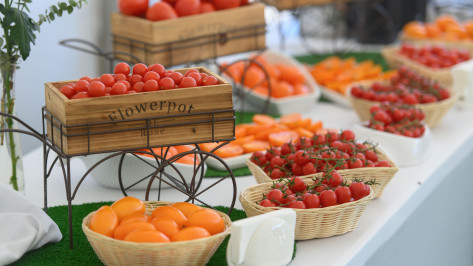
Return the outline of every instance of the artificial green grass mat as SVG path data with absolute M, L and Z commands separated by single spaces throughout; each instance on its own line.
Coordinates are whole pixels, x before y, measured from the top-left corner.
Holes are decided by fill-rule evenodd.
M 348 53 L 344 53 L 339 56 L 342 58 L 348 58 L 352 57 L 358 62 L 364 61 L 367 60 L 371 60 L 376 64 L 378 64 L 382 66 L 383 70 L 385 70 L 385 71 L 390 69 L 388 66 L 381 53 L 367 52 L 352 52 Z M 326 54 L 324 55 L 312 55 L 298 56 L 294 58 L 298 60 L 298 61 L 311 65 L 312 65 L 321 61 L 327 58 L 328 57 L 333 56 L 333 54 Z
M 63 234 L 62 240 L 56 243 L 50 243 L 36 250 L 28 252 L 19 260 L 11 265 L 48 265 L 86 265 L 90 266 L 95 265 L 103 265 L 93 250 L 81 228 L 82 219 L 90 213 L 96 210 L 103 205 L 109 205 L 114 202 L 99 202 L 72 206 L 73 230 L 74 249 L 69 249 L 69 239 L 68 211 L 67 206 L 48 207 L 48 214 L 56 223 Z M 229 237 L 227 237 L 217 250 L 207 265 L 226 265 L 226 249 Z M 247 217 L 244 211 L 234 208 L 230 216 L 232 221 L 240 220 Z M 228 207 L 217 206 L 216 209 L 227 214 Z

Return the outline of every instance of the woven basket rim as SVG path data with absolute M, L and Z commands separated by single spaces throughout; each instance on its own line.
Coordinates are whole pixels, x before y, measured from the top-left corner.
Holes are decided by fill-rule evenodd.
M 298 213 L 309 213 L 314 214 L 324 212 L 328 212 L 332 211 L 335 212 L 352 207 L 355 207 L 362 204 L 375 198 L 375 194 L 373 189 L 370 185 L 370 194 L 360 199 L 341 204 L 339 204 L 332 206 L 320 208 L 298 209 L 292 209 Z M 283 207 L 267 207 L 261 206 L 247 199 L 245 195 L 251 191 L 256 190 L 262 190 L 259 192 L 263 193 L 268 191 L 266 187 L 270 187 L 271 183 L 263 183 L 259 184 L 256 184 L 248 187 L 243 190 L 240 195 L 240 202 L 243 198 L 253 209 L 256 206 L 261 209 L 272 210 L 287 209 Z
M 83 218 L 82 222 L 82 226 L 83 232 L 87 235 L 93 236 L 100 241 L 107 241 L 115 243 L 119 245 L 127 246 L 132 247 L 137 247 L 141 246 L 146 247 L 157 247 L 169 246 L 173 245 L 176 246 L 180 246 L 190 244 L 197 244 L 203 242 L 210 242 L 215 240 L 218 238 L 225 236 L 229 234 L 231 230 L 231 221 L 230 217 L 226 214 L 217 210 L 215 210 L 224 220 L 226 227 L 224 231 L 214 235 L 204 238 L 197 239 L 185 241 L 179 241 L 163 243 L 139 243 L 128 241 L 120 240 L 110 237 L 101 234 L 91 230 L 88 225 L 89 221 L 92 216 L 96 211 L 93 211 Z M 168 203 L 173 203 L 175 202 L 161 201 L 145 201 L 146 207 L 148 209 L 150 203 L 154 204 L 155 203 L 166 203 L 165 205 L 169 205 Z

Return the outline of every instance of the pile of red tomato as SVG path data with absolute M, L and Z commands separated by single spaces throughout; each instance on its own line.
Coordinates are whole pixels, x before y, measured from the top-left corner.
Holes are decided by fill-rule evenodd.
M 157 21 L 161 20 L 174 19 L 181 17 L 199 14 L 211 12 L 218 10 L 234 8 L 248 4 L 248 0 L 165 0 L 157 2 L 150 6 L 148 0 L 119 0 L 118 5 L 119 9 L 122 14 L 133 16 L 140 16 L 152 21 Z
M 420 109 L 407 105 L 403 105 L 384 104 L 380 105 L 373 105 L 370 109 L 371 117 L 369 127 L 377 130 L 405 136 L 417 138 L 422 136 L 425 130 L 425 128 L 422 122 L 424 120 L 425 116 L 424 112 Z
M 448 90 L 438 83 L 421 76 L 413 71 L 402 65 L 397 74 L 391 77 L 389 84 L 373 83 L 370 88 L 365 89 L 360 86 L 355 86 L 351 88 L 351 95 L 355 97 L 367 100 L 381 102 L 388 102 L 393 103 L 415 105 L 413 104 L 431 103 L 444 100 L 450 97 L 450 94 Z
M 432 68 L 447 68 L 470 59 L 470 54 L 468 50 L 450 49 L 437 45 L 429 46 L 418 47 L 405 43 L 401 47 L 400 54 L 406 56 L 415 61 L 424 65 L 428 66 Z
M 283 144 L 281 147 L 273 147 L 264 152 L 254 152 L 250 160 L 263 169 L 268 176 L 272 179 L 289 178 L 293 176 L 303 176 L 317 173 L 318 172 L 329 172 L 334 169 L 336 170 L 351 169 L 365 167 L 391 167 L 389 161 L 379 159 L 377 151 L 374 147 L 365 143 L 357 143 L 355 140 L 355 134 L 350 130 L 344 130 L 340 133 L 314 134 L 313 138 L 301 137 L 293 142 Z
M 127 63 L 122 62 L 115 65 L 114 74 L 104 74 L 97 78 L 83 77 L 75 83 L 69 83 L 61 87 L 60 90 L 68 99 L 78 99 L 94 97 L 129 94 L 162 90 L 169 90 L 179 88 L 184 88 L 215 85 L 219 83 L 218 79 L 211 75 L 205 73 L 201 73 L 196 69 L 189 69 L 183 74 L 179 72 L 171 70 L 167 70 L 160 64 L 154 64 L 147 66 L 142 63 L 134 64 L 132 71 Z
M 298 177 L 293 177 L 285 179 L 273 184 L 272 189 L 264 195 L 264 199 L 259 204 L 264 207 L 283 207 L 300 209 L 323 208 L 358 200 L 370 194 L 370 187 L 363 182 L 353 182 L 348 186 L 342 177 L 335 169 L 331 172 L 327 173 L 323 173 L 321 177 L 313 179 L 313 184 L 308 184 Z

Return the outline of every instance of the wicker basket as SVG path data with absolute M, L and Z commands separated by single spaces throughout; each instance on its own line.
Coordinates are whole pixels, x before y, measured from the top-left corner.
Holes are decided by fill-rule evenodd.
M 94 212 L 91 213 L 84 218 L 82 224 L 82 228 L 87 238 L 100 260 L 106 265 L 205 265 L 210 259 L 225 238 L 230 232 L 231 221 L 228 215 L 217 211 L 225 221 L 225 231 L 221 233 L 213 235 L 211 237 L 188 241 L 165 243 L 137 243 L 119 240 L 114 239 L 95 232 L 89 229 L 89 222 Z M 172 202 L 157 201 L 159 202 L 146 202 L 146 214 L 151 214 L 152 210 L 159 206 L 172 204 Z
M 399 169 L 394 162 L 383 153 L 379 152 L 378 155 L 379 159 L 389 161 L 392 167 L 366 167 L 353 169 L 341 170 L 336 171 L 345 179 L 343 180 L 351 181 L 355 178 L 362 178 L 365 180 L 376 180 L 376 184 L 371 186 L 374 192 L 375 198 L 381 197 L 383 191 L 386 186 L 394 176 Z M 267 183 L 269 182 L 271 184 L 274 180 L 269 177 L 261 168 L 250 160 L 247 160 L 247 164 L 250 171 L 255 178 L 258 184 Z M 317 173 L 312 175 L 301 176 L 301 178 L 306 179 L 310 179 L 314 177 L 319 177 L 321 173 Z
M 441 84 L 446 87 L 452 87 L 453 83 L 453 78 L 449 68 L 435 69 L 422 64 L 411 59 L 403 55 L 399 54 L 399 50 L 400 50 L 398 46 L 389 46 L 391 47 L 386 47 L 381 50 L 382 55 L 391 69 L 397 69 L 404 65 L 421 75 L 430 79 L 437 81 Z
M 360 217 L 368 203 L 374 198 L 374 192 L 372 188 L 369 195 L 359 200 L 329 207 L 308 209 L 295 209 L 297 218 L 296 219 L 295 240 L 304 240 L 316 238 L 323 238 L 346 233 L 355 229 Z M 243 190 L 239 198 L 245 212 L 250 217 L 281 209 L 281 207 L 263 207 L 258 204 L 263 198 L 263 193 L 270 191 L 272 183 L 264 183 L 251 186 Z M 304 179 L 306 183 L 310 179 Z
M 450 98 L 437 102 L 433 103 L 419 104 L 414 105 L 415 109 L 416 108 L 422 109 L 425 114 L 425 118 L 424 120 L 427 125 L 432 128 L 436 126 L 439 122 L 440 123 L 445 114 L 452 108 L 455 103 L 457 98 L 457 94 L 453 91 L 449 90 L 450 94 Z M 371 116 L 369 110 L 371 106 L 375 104 L 379 104 L 379 102 L 367 100 L 359 98 L 353 97 L 350 92 L 348 95 L 351 104 L 353 108 L 356 112 L 362 121 L 369 121 Z M 379 82 L 383 83 L 383 81 L 366 81 L 352 84 L 351 87 L 358 85 L 365 87 L 371 86 L 375 82 Z

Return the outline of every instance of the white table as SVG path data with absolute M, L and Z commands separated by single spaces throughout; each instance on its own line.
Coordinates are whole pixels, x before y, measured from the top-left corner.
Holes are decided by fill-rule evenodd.
M 428 159 L 421 164 L 407 168 L 401 168 L 385 189 L 382 197 L 371 202 L 362 216 L 356 229 L 349 233 L 331 238 L 298 241 L 296 258 L 290 265 L 473 265 L 473 195 L 473 110 L 461 110 L 454 108 L 447 114 L 442 123 L 431 131 L 434 139 L 432 152 Z M 303 115 L 316 119 L 322 119 L 326 127 L 346 129 L 359 121 L 354 111 L 331 104 L 320 103 Z M 26 195 L 41 206 L 43 202 L 42 148 L 38 148 L 24 156 L 26 191 Z M 112 201 L 123 197 L 120 191 L 102 187 L 96 183 L 94 179 L 87 177 L 80 188 L 72 204 L 79 204 L 87 202 Z M 48 182 L 48 206 L 67 205 L 63 178 L 57 166 Z M 217 205 L 228 205 L 230 201 L 228 192 L 231 188 L 231 181 L 225 181 L 204 198 L 211 203 Z M 71 160 L 72 181 L 76 183 L 86 170 L 82 162 L 78 157 Z M 256 183 L 252 176 L 237 177 L 238 193 L 244 188 Z M 181 199 L 171 190 L 164 190 L 161 200 L 175 201 Z M 202 186 L 214 182 L 210 179 L 205 179 Z M 235 208 L 242 209 L 238 199 Z

